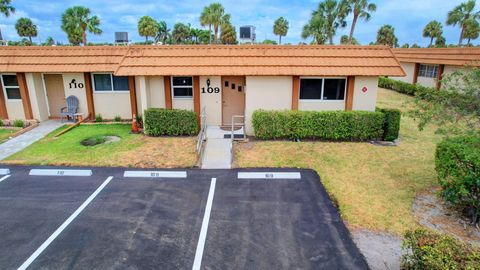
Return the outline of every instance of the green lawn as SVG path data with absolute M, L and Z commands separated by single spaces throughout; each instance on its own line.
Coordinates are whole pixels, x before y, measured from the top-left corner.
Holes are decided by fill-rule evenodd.
M 196 164 L 195 143 L 195 137 L 166 137 L 154 138 L 130 133 L 130 125 L 117 124 L 115 125 L 82 125 L 57 138 L 52 137 L 66 126 L 60 128 L 50 134 L 45 138 L 35 143 L 24 150 L 9 157 L 1 162 L 13 164 L 59 165 L 94 166 L 125 166 L 148 167 L 192 167 Z M 120 137 L 120 141 L 107 144 L 102 144 L 94 146 L 83 146 L 80 142 L 87 138 L 113 135 Z
M 403 114 L 401 124 L 400 144 L 396 147 L 385 147 L 375 146 L 369 143 L 347 142 L 303 142 L 299 143 L 287 141 L 255 141 L 245 144 L 238 144 L 235 151 L 237 167 L 289 167 L 312 168 L 318 172 L 328 192 L 338 201 L 341 214 L 351 227 L 363 227 L 375 230 L 384 230 L 396 233 L 402 233 L 407 229 L 417 226 L 411 211 L 411 207 L 415 194 L 436 183 L 436 177 L 434 169 L 434 157 L 435 145 L 441 138 L 434 134 L 434 128 L 429 128 L 421 132 L 417 129 L 416 123 Z M 399 108 L 405 111 L 404 103 L 412 99 L 411 97 L 388 90 L 380 89 L 378 97 L 378 107 Z
M 5 141 L 13 134 L 17 131 L 20 129 L 16 129 L 12 128 L 13 129 L 5 128 L 0 128 L 0 143 L 3 143 Z

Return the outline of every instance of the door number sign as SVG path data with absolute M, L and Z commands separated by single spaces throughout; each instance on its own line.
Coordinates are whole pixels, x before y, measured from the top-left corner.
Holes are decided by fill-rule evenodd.
M 218 87 L 214 87 L 214 88 L 210 86 L 211 82 L 210 79 L 207 79 L 206 83 L 207 85 L 207 87 L 202 87 L 201 90 L 202 88 L 202 93 L 218 93 L 220 92 L 220 88 Z

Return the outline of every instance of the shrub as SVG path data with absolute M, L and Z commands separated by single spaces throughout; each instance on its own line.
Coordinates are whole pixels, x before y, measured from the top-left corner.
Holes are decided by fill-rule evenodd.
M 195 112 L 191 111 L 172 109 L 172 110 L 153 108 L 145 110 L 144 117 L 144 130 L 145 134 L 152 136 L 156 136 L 167 135 L 171 136 L 188 135 L 195 135 L 198 131 L 197 116 Z
M 311 111 L 273 111 L 257 110 L 253 113 L 252 120 L 255 136 L 260 139 L 277 139 L 281 138 L 298 139 L 309 138 L 314 139 L 337 140 L 360 140 L 377 139 L 382 137 L 383 131 L 384 115 L 380 112 L 354 111 L 327 111 L 323 112 Z
M 143 120 L 142 116 L 138 115 L 135 115 L 136 120 L 137 124 L 139 127 L 143 127 Z
M 387 109 L 377 108 L 377 111 L 382 112 L 384 115 L 383 134 L 383 140 L 388 141 L 392 141 L 398 138 L 399 134 L 400 126 L 401 114 L 400 110 L 396 109 Z
M 0 127 L 4 126 L 4 124 L 3 120 L 0 119 Z
M 19 119 L 17 120 L 15 120 L 13 124 L 14 127 L 23 128 L 24 126 L 24 121 Z
M 117 122 L 121 122 L 122 120 L 121 116 L 117 115 L 114 117 L 114 121 Z
M 96 114 L 95 118 L 95 122 L 103 122 L 103 118 L 101 114 Z
M 419 91 L 427 89 L 435 89 L 422 86 L 418 84 L 413 84 L 404 82 L 397 80 L 392 79 L 383 77 L 380 77 L 379 80 L 378 86 L 384 88 L 396 91 L 400 93 L 411 95 L 414 95 Z
M 405 235 L 402 247 L 406 253 L 402 257 L 402 269 L 412 270 L 421 269 L 441 270 L 448 269 L 479 269 L 480 261 L 480 251 L 472 246 L 461 243 L 451 237 L 423 230 L 417 230 L 413 231 L 408 231 Z
M 435 164 L 439 182 L 442 188 L 441 195 L 446 201 L 453 204 L 466 213 L 472 219 L 472 223 L 478 223 L 480 210 L 480 134 L 465 136 L 450 138 L 446 139 L 437 145 L 435 156 Z

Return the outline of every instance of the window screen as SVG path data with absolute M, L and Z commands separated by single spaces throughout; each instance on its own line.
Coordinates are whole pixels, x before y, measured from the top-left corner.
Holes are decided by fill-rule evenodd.
M 300 84 L 300 99 L 321 99 L 322 84 L 323 80 L 324 79 L 301 79 Z
M 111 74 L 93 74 L 95 91 L 112 91 L 112 85 Z
M 5 91 L 7 99 L 10 100 L 16 100 L 21 99 L 21 96 L 19 86 L 16 75 L 2 75 L 2 79 L 3 87 Z
M 173 95 L 174 98 L 188 98 L 193 97 L 193 81 L 192 77 L 173 77 L 172 79 Z
M 126 76 L 113 76 L 113 90 L 116 91 L 128 91 L 129 89 L 128 77 Z
M 419 68 L 419 71 L 418 76 L 423 77 L 432 78 L 436 78 L 438 74 L 438 66 L 434 65 L 423 65 L 421 64 Z
M 323 100 L 344 100 L 345 90 L 346 80 L 344 79 L 325 79 L 324 84 L 323 96 Z

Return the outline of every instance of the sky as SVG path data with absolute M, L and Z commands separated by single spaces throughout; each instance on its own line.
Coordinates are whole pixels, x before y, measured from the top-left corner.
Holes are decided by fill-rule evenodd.
M 165 0 L 150 1 L 146 0 L 65 0 L 61 1 L 49 0 L 11 0 L 16 9 L 16 13 L 7 18 L 0 16 L 0 26 L 4 39 L 11 40 L 20 40 L 13 26 L 19 17 L 30 17 L 37 26 L 39 34 L 34 42 L 43 42 L 49 36 L 60 42 L 67 43 L 67 36 L 61 29 L 61 15 L 66 8 L 77 5 L 89 7 L 92 14 L 100 17 L 103 34 L 96 36 L 89 34 L 88 39 L 92 42 L 113 42 L 115 31 L 125 31 L 129 33 L 129 39 L 135 42 L 145 40 L 137 33 L 137 23 L 140 16 L 148 15 L 157 20 L 165 20 L 171 30 L 176 22 L 190 23 L 192 26 L 200 28 L 199 17 L 203 7 L 211 2 L 195 0 L 179 0 L 175 1 Z M 427 23 L 432 20 L 438 20 L 444 24 L 444 35 L 449 43 L 458 44 L 460 28 L 445 25 L 447 13 L 464 0 L 370 0 L 378 6 L 370 21 L 358 21 L 354 36 L 363 44 L 367 44 L 375 40 L 377 31 L 383 24 L 391 24 L 395 29 L 400 45 L 407 43 L 411 44 L 416 43 L 423 46 L 428 45 L 429 39 L 422 37 L 422 30 Z M 311 40 L 301 40 L 301 32 L 303 25 L 307 23 L 313 10 L 317 7 L 320 0 L 216 0 L 224 5 L 227 13 L 231 14 L 233 24 L 237 27 L 244 25 L 254 25 L 256 29 L 257 41 L 268 39 L 279 40 L 273 33 L 273 21 L 282 15 L 289 21 L 290 27 L 287 36 L 282 38 L 282 42 L 295 44 Z M 341 35 L 350 33 L 351 16 L 347 19 L 348 23 L 346 28 L 338 30 L 335 39 L 335 43 L 339 43 Z M 473 43 L 480 44 L 480 38 Z M 480 10 L 480 2 L 476 9 Z

